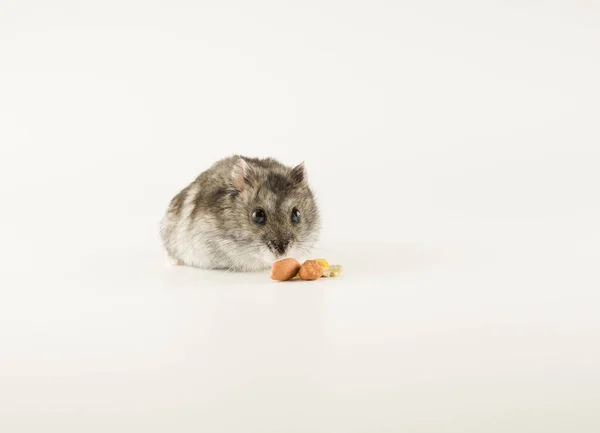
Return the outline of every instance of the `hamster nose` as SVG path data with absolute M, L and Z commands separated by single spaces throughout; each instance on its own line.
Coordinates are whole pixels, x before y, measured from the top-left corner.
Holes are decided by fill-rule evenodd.
M 280 255 L 284 255 L 289 245 L 289 240 L 275 240 L 271 242 L 272 248 L 276 254 Z

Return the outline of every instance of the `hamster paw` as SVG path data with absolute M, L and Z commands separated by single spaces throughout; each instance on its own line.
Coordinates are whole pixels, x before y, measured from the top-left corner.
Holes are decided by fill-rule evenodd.
M 167 264 L 170 266 L 182 266 L 183 264 L 183 262 L 181 260 L 173 258 L 174 257 L 168 256 L 167 259 Z

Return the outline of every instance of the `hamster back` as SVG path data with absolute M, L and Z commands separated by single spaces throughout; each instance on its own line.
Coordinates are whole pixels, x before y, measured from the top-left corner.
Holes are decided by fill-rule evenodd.
M 236 155 L 216 162 L 172 199 L 161 224 L 161 236 L 171 261 L 195 267 L 245 271 L 269 268 L 273 261 L 288 256 L 299 256 L 308 254 L 318 238 L 320 226 L 319 214 L 312 191 L 308 186 L 304 164 L 290 168 L 271 158 L 264 159 L 250 158 Z

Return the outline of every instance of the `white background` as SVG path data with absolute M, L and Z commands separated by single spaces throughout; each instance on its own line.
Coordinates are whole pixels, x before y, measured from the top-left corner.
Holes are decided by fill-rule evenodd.
M 0 432 L 461 432 L 600 432 L 600 286 L 598 245 L 600 241 L 600 6 L 594 1 L 456 1 L 452 2 L 332 1 L 274 2 L 138 1 L 0 1 Z M 267 273 L 233 274 L 167 267 L 156 229 L 170 198 L 215 160 L 234 153 L 276 157 L 290 165 L 304 160 L 324 218 L 323 241 L 315 254 L 345 265 L 344 277 L 312 283 L 273 283 Z

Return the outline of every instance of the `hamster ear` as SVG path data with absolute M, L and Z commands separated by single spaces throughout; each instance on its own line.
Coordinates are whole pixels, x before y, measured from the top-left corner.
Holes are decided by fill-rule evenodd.
M 231 176 L 232 183 L 235 188 L 240 191 L 253 184 L 255 180 L 255 175 L 252 169 L 243 158 L 239 158 L 234 165 Z
M 307 183 L 306 171 L 304 162 L 302 162 L 292 169 L 290 173 L 290 176 L 293 181 L 299 184 L 304 185 Z

